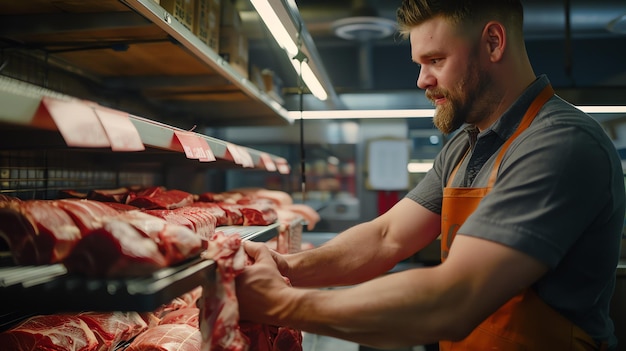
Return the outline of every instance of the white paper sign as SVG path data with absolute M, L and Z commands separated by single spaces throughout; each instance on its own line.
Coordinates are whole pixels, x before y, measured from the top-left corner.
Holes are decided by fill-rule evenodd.
M 368 184 L 371 189 L 378 190 L 403 190 L 408 188 L 409 184 L 409 177 L 407 167 L 409 159 L 409 148 L 407 140 L 382 139 L 370 141 L 368 151 Z

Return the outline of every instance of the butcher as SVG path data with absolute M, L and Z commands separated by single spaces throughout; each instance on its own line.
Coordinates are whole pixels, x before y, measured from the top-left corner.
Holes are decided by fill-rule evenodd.
M 280 255 L 261 244 L 246 243 L 245 250 L 256 261 L 237 278 L 237 289 L 241 318 L 273 325 L 286 325 L 308 332 L 340 338 L 379 348 L 394 348 L 438 343 L 440 350 L 548 350 L 614 350 L 618 346 L 608 309 L 614 289 L 625 208 L 624 183 L 620 159 L 610 138 L 596 121 L 556 95 L 548 77 L 534 70 L 526 51 L 523 35 L 523 8 L 520 0 L 402 0 L 397 16 L 400 33 L 410 41 L 411 57 L 419 69 L 417 84 L 436 107 L 433 122 L 443 133 L 451 135 L 423 180 L 390 210 L 375 219 L 349 228 L 321 247 L 293 254 Z M 441 243 L 441 264 L 386 274 L 395 265 L 439 238 Z M 318 289 L 343 285 L 344 289 Z M 282 277 L 287 276 L 293 288 Z

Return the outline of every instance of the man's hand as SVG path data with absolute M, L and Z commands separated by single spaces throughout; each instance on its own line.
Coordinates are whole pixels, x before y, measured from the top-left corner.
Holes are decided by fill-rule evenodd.
M 286 261 L 277 253 L 271 250 L 261 243 L 248 242 L 244 242 L 244 249 L 254 262 L 252 265 L 246 267 L 243 272 L 236 277 L 236 289 L 240 312 L 240 319 L 269 324 L 276 324 L 275 320 L 280 311 L 280 307 L 285 301 L 281 299 L 281 293 L 289 289 L 289 285 L 279 269 L 279 266 L 286 270 L 287 265 Z

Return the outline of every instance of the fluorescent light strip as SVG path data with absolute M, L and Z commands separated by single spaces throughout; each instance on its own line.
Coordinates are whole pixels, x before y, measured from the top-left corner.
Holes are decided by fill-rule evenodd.
M 298 75 L 302 74 L 302 78 L 305 83 L 313 95 L 320 100 L 325 101 L 328 97 L 327 93 L 315 76 L 315 75 L 306 61 L 302 63 L 302 72 L 300 72 L 300 63 L 298 60 L 292 59 L 291 62 L 295 70 Z
M 407 164 L 407 171 L 410 173 L 425 173 L 429 171 L 433 166 L 433 162 L 411 162 Z
M 280 47 L 284 49 L 291 58 L 299 52 L 297 46 L 273 9 L 267 0 L 250 0 L 252 4 L 274 38 Z
M 294 59 L 298 52 L 298 48 L 296 44 L 267 0 L 251 0 L 252 4 L 263 21 L 278 44 L 286 53 L 290 59 L 294 68 L 298 75 L 302 75 L 302 80 L 316 98 L 323 101 L 327 99 L 328 95 L 317 77 L 313 72 L 307 62 L 302 62 L 302 74 L 300 72 L 300 62 Z
M 577 108 L 587 113 L 626 113 L 626 106 L 577 106 Z
M 399 109 L 397 110 L 329 110 L 307 111 L 303 111 L 302 114 L 298 111 L 289 111 L 288 116 L 293 119 L 326 119 L 373 119 L 396 118 L 433 118 L 435 109 Z M 582 112 L 599 114 L 608 113 L 626 113 L 626 106 L 577 106 Z
M 302 119 L 360 119 L 393 118 L 432 118 L 434 114 L 434 109 L 408 109 L 404 110 L 336 110 L 302 111 Z M 299 111 L 289 111 L 288 114 L 292 119 L 299 119 L 301 115 Z

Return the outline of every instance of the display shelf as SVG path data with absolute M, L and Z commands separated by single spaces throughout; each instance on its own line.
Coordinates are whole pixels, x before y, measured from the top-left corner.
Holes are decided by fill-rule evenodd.
M 66 116 L 61 116 L 73 123 L 85 117 L 99 107 L 97 103 L 82 100 L 30 84 L 18 81 L 14 79 L 0 76 L 0 104 L 5 107 L 0 113 L 0 123 L 51 130 L 60 131 L 67 143 L 71 146 L 71 140 L 76 138 L 71 133 L 77 133 L 80 139 L 87 129 L 98 129 L 102 123 L 113 117 L 130 120 L 131 124 L 118 129 L 119 137 L 125 139 L 121 142 L 126 146 L 133 143 L 132 135 L 136 132 L 140 140 L 137 142 L 148 147 L 177 152 L 185 153 L 188 158 L 196 158 L 187 154 L 183 137 L 190 137 L 194 140 L 203 140 L 210 151 L 217 158 L 231 161 L 236 165 L 246 168 L 258 168 L 273 172 L 277 171 L 283 174 L 287 174 L 291 171 L 285 159 L 256 150 L 231 143 L 197 133 L 184 130 L 145 118 L 106 108 L 106 111 L 114 111 L 114 115 L 94 116 L 95 126 L 89 125 L 83 120 L 84 127 L 78 128 L 72 125 L 70 130 L 63 133 L 61 120 L 54 118 L 54 114 L 50 108 L 46 109 L 44 103 L 45 99 L 60 101 L 71 106 L 77 114 L 74 118 Z M 112 135 L 108 132 L 109 146 L 113 148 Z M 100 148 L 103 144 L 85 145 L 87 147 Z M 136 149 L 132 150 L 122 147 L 122 151 L 141 151 Z M 30 147 L 38 146 L 30 140 Z M 86 142 L 94 142 L 93 137 Z
M 290 123 L 292 122 L 287 110 L 280 105 L 276 100 L 253 84 L 249 79 L 244 77 L 217 53 L 210 48 L 181 23 L 175 20 L 170 13 L 169 13 L 153 0 L 121 0 L 126 4 L 162 29 L 192 53 L 199 59 L 208 65 L 220 75 L 229 79 L 231 83 L 238 87 L 243 92 L 271 109 L 279 116 L 283 118 Z
M 214 281 L 215 261 L 195 258 L 176 266 L 161 269 L 146 277 L 123 279 L 96 279 L 70 274 L 62 264 L 39 266 L 12 266 L 0 267 L 0 296 L 11 302 L 11 310 L 18 310 L 24 315 L 35 313 L 50 313 L 92 311 L 132 311 L 145 312 L 152 311 L 200 285 Z M 223 226 L 216 229 L 228 235 L 239 234 L 243 240 L 258 241 L 266 241 L 277 235 L 279 223 L 266 226 Z M 0 310 L 0 326 L 10 324 L 8 320 L 3 320 L 3 314 Z M 15 313 L 5 314 L 5 318 L 14 320 L 18 318 Z

